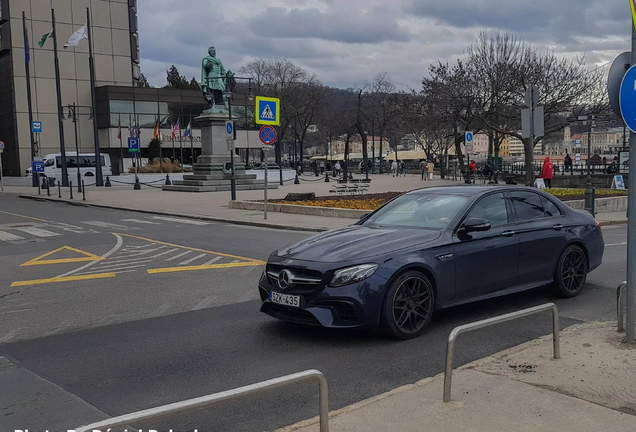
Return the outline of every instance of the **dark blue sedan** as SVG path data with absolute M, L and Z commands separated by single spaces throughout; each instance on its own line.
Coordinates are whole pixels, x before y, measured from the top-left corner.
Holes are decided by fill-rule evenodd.
M 408 339 L 418 335 L 426 328 L 435 310 L 548 285 L 554 294 L 564 297 L 575 297 L 583 288 L 587 273 L 601 265 L 604 245 L 600 226 L 590 214 L 572 209 L 543 191 L 524 187 L 486 187 L 464 186 L 417 190 L 398 197 L 352 226 L 314 236 L 272 253 L 259 283 L 263 312 L 273 317 L 292 322 L 326 327 L 379 329 L 397 338 Z

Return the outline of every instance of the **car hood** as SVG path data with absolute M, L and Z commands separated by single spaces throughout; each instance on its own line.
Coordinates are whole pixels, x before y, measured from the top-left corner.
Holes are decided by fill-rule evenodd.
M 385 228 L 370 228 L 355 225 L 314 236 L 292 245 L 280 249 L 276 255 L 283 257 L 309 261 L 338 262 L 368 258 L 401 250 L 414 246 L 423 244 L 434 240 L 440 236 L 440 231 Z

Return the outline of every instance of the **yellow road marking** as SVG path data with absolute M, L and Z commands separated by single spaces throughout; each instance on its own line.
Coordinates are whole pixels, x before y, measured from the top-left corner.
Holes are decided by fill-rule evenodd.
M 61 277 L 57 277 L 45 279 L 32 280 L 28 281 L 17 281 L 12 283 L 11 287 L 23 286 L 41 284 L 61 282 L 76 281 L 95 279 L 115 277 L 117 275 L 114 273 L 102 273 L 100 274 L 84 275 Z
M 224 264 L 201 265 L 195 266 L 188 266 L 176 267 L 153 269 L 147 269 L 148 274 L 163 273 L 185 271 L 202 270 L 213 269 L 226 268 L 241 267 L 256 266 L 265 265 L 266 263 L 262 261 L 253 261 L 251 262 L 230 263 Z
M 21 266 L 45 265 L 52 264 L 71 263 L 91 261 L 97 261 L 104 260 L 103 257 L 68 246 L 64 246 L 57 249 L 39 256 L 20 265 Z M 56 253 L 63 250 L 69 250 L 73 252 L 77 253 L 84 256 L 79 257 L 71 258 L 52 259 L 46 260 L 43 259 Z
M 47 222 L 48 223 L 52 221 L 50 221 L 33 217 L 27 216 L 22 215 L 4 211 L 0 211 L 0 213 L 2 213 L 19 217 L 35 220 L 43 222 Z
M 250 262 L 250 265 L 263 265 L 267 263 L 265 261 L 257 260 L 245 257 L 238 256 L 217 252 L 196 248 L 178 245 L 166 242 L 154 240 L 149 239 L 137 236 L 126 234 L 117 234 L 123 236 L 133 238 L 163 245 L 196 251 L 217 255 L 230 258 L 238 259 Z M 206 266 L 212 268 L 216 268 L 218 267 L 212 266 Z M 206 267 L 204 266 L 193 266 L 196 267 Z

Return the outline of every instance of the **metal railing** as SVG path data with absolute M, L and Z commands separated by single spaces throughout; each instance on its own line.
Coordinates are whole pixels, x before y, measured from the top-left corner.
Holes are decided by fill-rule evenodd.
M 328 390 L 326 378 L 319 370 L 307 370 L 301 372 L 222 392 L 191 399 L 135 412 L 101 421 L 74 429 L 75 432 L 83 432 L 123 426 L 128 426 L 132 423 L 165 417 L 172 414 L 189 411 L 223 401 L 274 389 L 291 384 L 312 380 L 317 380 L 319 384 L 319 402 L 320 432 L 328 432 Z
M 617 291 L 617 331 L 621 332 L 625 331 L 624 324 L 624 313 L 626 297 L 625 295 L 628 282 L 624 281 L 618 286 Z
M 520 318 L 551 310 L 553 319 L 553 343 L 554 359 L 560 359 L 560 353 L 559 319 L 557 306 L 553 303 L 547 303 L 547 304 L 536 306 L 507 314 L 478 321 L 456 327 L 450 333 L 448 338 L 446 360 L 446 366 L 444 380 L 443 401 L 448 403 L 451 399 L 451 391 L 454 347 L 456 339 L 462 333 L 474 330 Z

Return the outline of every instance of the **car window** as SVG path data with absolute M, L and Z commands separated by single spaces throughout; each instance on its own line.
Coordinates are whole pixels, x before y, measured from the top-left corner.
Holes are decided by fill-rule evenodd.
M 47 159 L 46 161 L 45 159 L 44 165 L 45 167 L 49 167 L 54 165 L 55 161 L 52 159 Z
M 543 206 L 539 195 L 535 193 L 518 191 L 519 192 L 511 192 L 510 197 L 515 208 L 518 220 L 523 221 L 537 219 L 545 217 Z
M 550 200 L 548 198 L 542 197 L 541 196 L 541 201 L 542 201 L 545 213 L 547 217 L 561 216 L 563 214 L 559 208 Z
M 478 201 L 476 205 L 472 208 L 466 218 L 479 218 L 487 220 L 491 225 L 493 227 L 503 225 L 508 223 L 508 217 L 504 194 L 502 193 L 496 193 L 485 197 Z
M 467 203 L 468 198 L 462 196 L 448 195 L 440 195 L 429 193 L 423 194 L 407 194 L 395 199 L 380 209 L 365 221 L 362 225 L 373 228 L 396 227 L 440 230 L 445 228 L 448 224 Z

